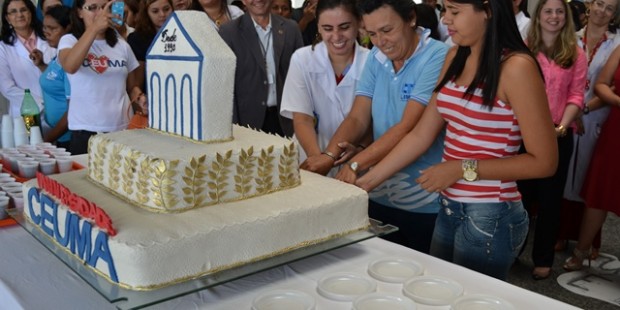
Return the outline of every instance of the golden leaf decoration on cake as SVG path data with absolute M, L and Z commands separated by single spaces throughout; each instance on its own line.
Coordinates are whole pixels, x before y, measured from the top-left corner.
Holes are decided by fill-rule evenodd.
M 253 174 L 255 166 L 256 157 L 253 156 L 254 151 L 252 146 L 247 151 L 242 149 L 238 159 L 239 163 L 236 167 L 236 175 L 234 176 L 235 184 L 234 191 L 242 196 L 240 198 L 244 198 L 247 194 L 251 192 L 252 186 Z
M 258 159 L 258 165 L 257 172 L 258 178 L 256 179 L 257 187 L 257 193 L 262 195 L 268 193 L 274 188 L 272 174 L 273 174 L 275 157 L 273 156 L 274 146 L 270 146 L 266 149 L 262 149 L 260 155 Z
M 136 178 L 136 167 L 138 167 L 137 159 L 139 158 L 140 154 L 138 151 L 130 150 L 128 155 L 123 158 L 123 170 L 122 177 L 123 189 L 124 193 L 128 196 L 132 195 L 134 191 L 133 186 L 134 180 L 139 178 Z
M 111 161 L 109 161 L 108 171 L 109 179 L 109 187 L 114 190 L 118 189 L 121 179 L 120 174 L 120 167 L 123 159 L 120 153 L 123 147 L 123 146 L 118 144 L 114 144 L 112 148 Z
M 104 182 L 104 177 L 103 168 L 107 151 L 107 147 L 110 141 L 109 139 L 101 138 L 96 146 L 96 150 L 94 155 L 93 174 L 94 179 L 100 182 Z
M 174 160 L 167 162 L 162 159 L 152 159 L 152 165 L 153 177 L 151 178 L 151 182 L 153 197 L 152 202 L 158 207 L 169 209 L 174 208 L 179 201 L 174 193 L 174 186 L 177 182 L 173 179 L 177 175 L 176 168 L 179 162 L 178 160 Z
M 151 166 L 151 158 L 147 156 L 139 162 L 139 166 L 137 179 L 136 186 L 136 196 L 138 203 L 145 205 L 150 200 L 149 195 L 150 192 L 149 187 L 150 174 Z
M 280 187 L 291 187 L 296 185 L 298 181 L 297 166 L 297 153 L 294 141 L 287 147 L 286 145 L 283 149 L 283 152 L 280 156 L 279 164 L 278 166 L 280 182 Z
M 207 166 L 205 165 L 206 159 L 206 154 L 197 159 L 193 157 L 190 161 L 188 166 L 185 167 L 182 179 L 183 183 L 187 186 L 181 187 L 184 194 L 183 200 L 191 207 L 201 206 L 207 197 L 203 193 L 204 189 L 203 185 L 205 181 Z
M 227 193 L 225 189 L 228 185 L 226 181 L 230 172 L 230 166 L 234 165 L 231 160 L 232 154 L 232 150 L 229 150 L 223 155 L 217 152 L 215 161 L 211 162 L 211 168 L 208 172 L 208 179 L 207 186 L 210 191 L 208 193 L 210 199 L 216 202 L 220 202 Z

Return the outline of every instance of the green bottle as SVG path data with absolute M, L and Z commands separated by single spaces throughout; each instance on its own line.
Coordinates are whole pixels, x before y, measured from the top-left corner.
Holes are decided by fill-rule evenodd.
M 26 126 L 28 133 L 30 133 L 30 128 L 33 126 L 40 126 L 40 110 L 36 102 L 32 96 L 29 89 L 25 89 L 25 92 L 20 111 L 22 117 Z

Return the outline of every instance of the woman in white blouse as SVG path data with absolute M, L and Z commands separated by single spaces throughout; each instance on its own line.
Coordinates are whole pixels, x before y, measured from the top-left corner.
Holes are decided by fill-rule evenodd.
M 41 71 L 32 60 L 38 58 L 51 59 L 54 51 L 43 38 L 42 28 L 39 20 L 35 18 L 36 10 L 34 5 L 31 1 L 23 0 L 8 0 L 3 3 L 2 10 L 2 29 L 0 33 L 0 92 L 9 102 L 9 112 L 12 117 L 20 117 L 20 109 L 25 89 L 29 89 L 35 100 L 42 109 L 42 94 L 39 82 Z
M 355 96 L 355 87 L 363 68 L 369 51 L 356 43 L 359 26 L 359 17 L 353 0 L 320 0 L 317 5 L 318 29 L 321 39 L 320 43 L 297 50 L 292 57 L 283 92 L 281 112 L 282 116 L 293 119 L 295 135 L 303 149 L 301 168 L 325 175 L 334 176 L 337 171 L 333 164 L 337 159 L 334 154 L 322 153 L 340 124 L 349 113 Z M 325 165 L 326 160 L 331 164 Z

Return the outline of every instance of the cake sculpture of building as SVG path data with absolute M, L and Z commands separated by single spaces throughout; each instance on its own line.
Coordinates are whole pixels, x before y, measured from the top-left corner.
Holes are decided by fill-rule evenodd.
M 202 12 L 185 12 L 181 14 L 173 14 L 161 30 L 147 53 L 147 74 L 146 78 L 149 97 L 149 127 L 201 141 L 223 141 L 232 139 L 232 107 L 230 103 L 234 91 L 235 55 L 220 38 L 213 27 L 204 27 L 196 22 L 204 20 L 201 16 Z
M 24 184 L 24 217 L 50 238 L 105 279 L 121 287 L 138 290 L 154 289 L 256 261 L 363 229 L 368 227 L 367 194 L 357 187 L 318 175 L 299 170 L 297 145 L 288 139 L 232 125 L 232 87 L 235 63 L 234 56 L 215 31 L 206 26 L 208 16 L 202 12 L 184 11 L 173 13 L 156 37 L 147 57 L 147 79 L 150 97 L 149 129 L 131 130 L 94 136 L 89 142 L 88 169 L 48 177 L 40 175 Z

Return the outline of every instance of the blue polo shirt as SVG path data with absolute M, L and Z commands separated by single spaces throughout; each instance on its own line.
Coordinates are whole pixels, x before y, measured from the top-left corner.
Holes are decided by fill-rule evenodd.
M 68 109 L 68 105 L 67 100 L 70 96 L 70 86 L 65 72 L 59 64 L 55 57 L 48 65 L 47 69 L 40 75 L 40 84 L 42 89 L 44 105 L 44 118 L 48 125 L 53 129 Z M 58 142 L 66 142 L 70 141 L 70 132 L 67 132 L 57 139 Z
M 430 100 L 437 82 L 448 48 L 444 43 L 430 38 L 430 31 L 419 27 L 417 30 L 420 40 L 415 51 L 399 71 L 395 72 L 392 61 L 388 58 L 376 47 L 370 52 L 363 72 L 356 88 L 356 95 L 366 96 L 372 99 L 372 115 L 374 136 L 375 140 L 382 136 L 386 131 L 400 121 L 407 104 L 421 104 L 426 106 Z M 371 192 L 369 196 L 374 201 L 387 206 L 423 213 L 438 213 L 439 206 L 436 202 L 438 194 L 425 191 L 415 181 L 419 176 L 419 171 L 441 162 L 443 151 L 443 138 L 446 133 L 442 132 L 427 151 L 416 161 L 395 174 Z

